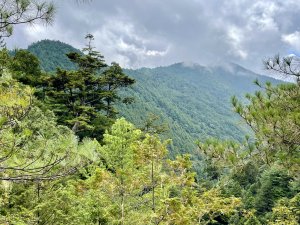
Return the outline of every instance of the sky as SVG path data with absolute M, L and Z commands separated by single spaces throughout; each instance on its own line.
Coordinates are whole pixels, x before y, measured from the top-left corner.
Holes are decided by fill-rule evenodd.
M 233 62 L 259 73 L 264 73 L 262 61 L 279 53 L 283 56 L 300 53 L 300 0 L 152 0 L 88 0 L 84 2 L 73 0 L 53 0 L 56 7 L 56 12 L 53 24 L 46 26 L 42 24 L 26 25 L 20 25 L 15 27 L 14 35 L 7 40 L 9 48 L 26 48 L 29 44 L 43 39 L 58 40 L 70 44 L 79 49 L 83 48 L 85 44 L 84 36 L 88 33 L 93 34 L 95 38 L 94 45 L 104 56 L 108 63 L 114 61 L 127 68 L 154 67 L 168 65 L 179 62 L 197 63 L 203 65 L 217 65 L 227 62 Z

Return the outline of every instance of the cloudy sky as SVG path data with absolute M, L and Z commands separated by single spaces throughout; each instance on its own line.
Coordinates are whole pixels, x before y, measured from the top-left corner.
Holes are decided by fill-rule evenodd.
M 8 42 L 9 47 L 24 47 L 33 42 L 43 39 L 51 39 L 63 41 L 81 49 L 84 45 L 84 35 L 89 32 L 95 35 L 95 45 L 105 57 L 108 62 L 115 61 L 128 68 L 151 67 L 171 64 L 177 62 L 194 62 L 205 65 L 219 64 L 225 61 L 235 62 L 257 72 L 263 72 L 262 60 L 267 57 L 279 53 L 283 55 L 296 54 L 300 53 L 300 0 L 153 0 L 91 0 L 86 3 L 79 3 L 74 0 L 54 0 L 57 10 L 55 20 L 51 27 L 37 24 L 33 26 L 17 26 L 14 35 Z

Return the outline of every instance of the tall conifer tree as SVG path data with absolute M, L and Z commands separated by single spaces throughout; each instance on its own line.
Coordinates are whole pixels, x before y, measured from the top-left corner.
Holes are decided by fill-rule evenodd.
M 88 42 L 87 46 L 82 50 L 84 54 L 74 52 L 67 54 L 68 58 L 78 66 L 77 71 L 70 71 L 58 69 L 55 75 L 48 77 L 46 91 L 46 101 L 58 117 L 59 123 L 69 126 L 80 138 L 87 136 L 101 139 L 104 131 L 113 123 L 116 113 L 113 103 L 122 98 L 116 93 L 119 88 L 128 86 L 134 83 L 134 80 L 124 74 L 120 66 L 114 63 L 108 68 L 104 61 L 104 57 L 92 47 L 93 35 L 89 34 L 86 37 Z

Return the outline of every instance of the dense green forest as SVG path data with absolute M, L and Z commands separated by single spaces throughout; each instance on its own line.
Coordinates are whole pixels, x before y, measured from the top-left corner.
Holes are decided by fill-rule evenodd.
M 76 69 L 76 67 L 74 63 L 73 63 L 67 58 L 66 54 L 72 52 L 76 52 L 80 53 L 80 51 L 76 49 L 69 45 L 63 43 L 59 41 L 43 40 L 29 46 L 27 50 L 31 52 L 35 55 L 37 56 L 40 61 L 41 69 L 48 72 L 55 71 L 59 66 L 59 68 L 72 69 Z
M 46 66 L 48 60 L 43 61 L 27 50 L 15 50 L 12 54 L 5 46 L 5 38 L 9 38 L 15 25 L 29 23 L 36 20 L 52 21 L 55 10 L 53 3 L 43 2 L 11 0 L 1 2 L 0 33 L 2 47 L 0 51 L 0 225 L 54 225 L 147 224 L 184 225 L 188 224 L 219 225 L 223 224 L 238 225 L 295 225 L 300 224 L 300 71 L 298 62 L 292 57 L 282 58 L 278 56 L 267 59 L 264 63 L 267 70 L 283 74 L 296 81 L 292 83 L 281 83 L 265 77 L 258 77 L 255 88 L 251 86 L 256 75 L 234 64 L 227 70 L 222 67 L 207 68 L 180 64 L 152 69 L 124 70 L 116 63 L 107 64 L 104 57 L 94 46 L 94 36 L 88 33 L 83 41 L 85 47 L 80 51 L 68 52 L 59 65 Z M 201 160 L 198 168 L 193 167 L 193 154 L 197 154 Z M 174 135 L 174 146 L 170 148 L 171 140 L 166 138 Z M 148 111 L 161 117 L 147 115 Z M 166 131 L 166 121 L 171 130 Z M 239 117 L 242 125 L 236 125 Z M 252 93 L 244 95 L 245 89 Z M 179 149 L 190 146 L 194 149 Z M 236 115 L 231 114 L 231 107 Z
M 230 102 L 231 96 L 236 95 L 242 98 L 247 93 L 253 93 L 258 89 L 252 82 L 258 77 L 262 82 L 271 80 L 275 83 L 279 83 L 278 81 L 262 76 L 253 73 L 237 65 L 231 64 L 227 65 L 230 70 L 225 67 L 203 67 L 196 64 L 191 66 L 185 66 L 184 63 L 178 63 L 170 66 L 151 69 L 144 68 L 136 70 L 123 70 L 136 80 L 136 84 L 130 89 L 125 91 L 135 97 L 135 103 L 128 105 L 121 105 L 118 107 L 120 114 L 130 121 L 140 127 L 144 125 L 145 115 L 149 114 L 159 114 L 162 121 L 166 122 L 170 130 L 164 136 L 173 140 L 173 147 L 174 155 L 181 153 L 193 153 L 190 151 L 195 149 L 195 141 L 199 139 L 203 141 L 208 138 L 213 137 L 221 139 L 229 139 L 241 141 L 246 133 L 250 133 L 248 128 L 234 112 Z
M 259 78 L 261 82 L 270 81 L 275 84 L 280 82 L 269 77 L 261 76 L 243 68 L 235 64 L 227 64 L 222 66 L 210 67 L 204 67 L 196 64 L 187 66 L 183 63 L 178 63 L 170 66 L 151 69 L 145 68 L 133 70 L 125 68 L 124 72 L 136 80 L 136 84 L 130 88 L 125 90 L 120 90 L 120 95 L 124 95 L 128 94 L 133 97 L 134 104 L 127 104 L 117 103 L 117 109 L 119 112 L 119 118 L 123 116 L 138 127 L 143 128 L 149 119 L 157 117 L 157 123 L 161 123 L 166 126 L 166 130 L 160 136 L 165 139 L 172 139 L 172 144 L 169 146 L 172 157 L 179 153 L 188 153 L 197 154 L 195 141 L 198 139 L 203 140 L 212 137 L 242 141 L 246 133 L 251 132 L 248 128 L 233 111 L 230 101 L 231 96 L 236 95 L 243 98 L 246 93 L 253 93 L 258 90 L 257 86 L 253 84 L 254 80 Z M 54 72 L 58 67 L 70 70 L 74 69 L 74 64 L 70 67 L 71 62 L 62 50 L 79 51 L 67 44 L 55 41 L 44 40 L 33 44 L 28 47 L 28 50 L 38 57 L 41 63 L 41 67 L 47 72 Z M 55 64 L 57 59 L 60 59 L 60 64 Z M 57 65 L 49 68 L 48 64 Z M 49 50 L 52 54 L 48 54 Z

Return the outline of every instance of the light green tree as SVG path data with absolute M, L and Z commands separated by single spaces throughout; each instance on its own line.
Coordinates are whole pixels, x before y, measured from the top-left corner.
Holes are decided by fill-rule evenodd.
M 33 90 L 26 86 L 22 85 L 11 79 L 1 79 L 0 94 L 1 101 L 0 106 L 0 143 L 1 147 L 0 164 L 1 180 L 19 181 L 30 180 L 40 180 L 55 179 L 72 173 L 81 165 L 83 165 L 85 160 L 81 161 L 86 155 L 95 153 L 96 142 L 92 140 L 84 140 L 82 144 L 78 142 L 78 140 L 71 130 L 62 126 L 57 126 L 53 113 L 49 111 L 43 111 L 34 105 Z M 92 148 L 87 150 L 87 146 Z
M 142 132 L 136 129 L 133 125 L 129 123 L 123 118 L 117 120 L 113 126 L 112 125 L 111 131 L 106 132 L 103 139 L 104 145 L 100 149 L 100 153 L 104 158 L 107 164 L 108 169 L 112 171 L 116 180 L 116 197 L 118 198 L 120 211 L 119 216 L 119 220 L 121 224 L 125 224 L 126 220 L 126 206 L 128 205 L 127 198 L 135 188 L 139 181 L 135 179 L 135 175 L 136 167 L 134 163 L 134 152 L 137 147 L 138 140 L 140 139 Z

